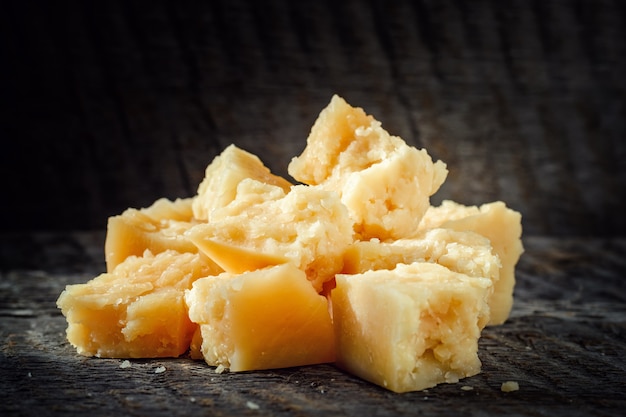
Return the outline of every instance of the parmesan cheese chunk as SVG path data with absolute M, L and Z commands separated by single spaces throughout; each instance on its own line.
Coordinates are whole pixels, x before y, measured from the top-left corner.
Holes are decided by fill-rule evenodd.
M 248 179 L 239 184 L 236 197 L 230 204 L 214 212 L 215 221 L 195 226 L 187 232 L 187 236 L 202 251 L 228 272 L 240 273 L 290 261 L 304 271 L 316 290 L 321 292 L 324 282 L 332 279 L 343 267 L 343 252 L 353 241 L 352 222 L 346 210 L 335 193 L 316 187 L 301 185 L 293 186 L 290 192 L 286 194 L 279 188 Z
M 317 185 L 337 192 L 355 222 L 355 230 L 363 241 L 370 238 L 393 239 L 413 236 L 417 231 L 420 220 L 430 205 L 430 196 L 437 191 L 447 176 L 446 165 L 440 161 L 434 163 L 426 151 L 409 146 L 399 137 L 390 135 L 374 117 L 366 115 L 362 109 L 352 107 L 336 94 L 327 107 L 323 109 L 313 126 L 307 141 L 307 145 L 301 155 L 292 159 L 287 171 L 293 178 L 306 184 Z
M 490 279 L 495 288 L 500 278 L 501 262 L 493 250 L 488 238 L 476 233 L 467 231 L 457 231 L 450 229 L 435 228 L 423 231 L 415 238 L 383 242 L 375 239 L 370 241 L 357 241 L 347 250 L 344 259 L 343 273 L 352 274 L 364 273 L 369 270 L 394 269 L 397 264 L 410 264 L 416 262 L 431 262 L 439 264 L 448 268 L 452 271 L 465 274 L 471 277 L 482 277 Z M 489 298 L 489 305 L 500 302 L 493 298 L 492 289 Z
M 201 352 L 208 365 L 228 368 L 232 372 L 287 367 L 329 362 L 334 361 L 334 342 L 333 327 L 326 298 L 318 294 L 309 283 L 305 273 L 290 263 L 280 265 L 238 275 L 224 273 L 218 276 L 204 278 L 195 282 L 192 289 L 186 292 L 185 300 L 189 308 L 189 315 L 192 321 L 200 325 L 201 335 Z
M 184 290 L 190 288 L 195 279 L 221 273 L 221 269 L 202 255 L 168 250 L 154 255 L 147 250 L 143 257 L 131 256 L 117 266 L 112 273 L 104 273 L 84 284 L 68 285 L 58 298 L 57 304 L 68 321 L 67 338 L 80 355 L 116 358 L 175 357 L 186 352 L 196 327 L 189 319 L 184 299 Z
M 485 278 L 474 278 L 454 272 L 438 264 L 417 262 L 409 265 L 399 263 L 394 270 L 371 271 L 354 275 L 339 274 L 336 278 L 336 288 L 332 290 L 331 296 L 336 338 L 336 353 L 338 366 L 366 380 L 396 392 L 416 391 L 432 387 L 440 383 L 452 383 L 479 373 L 481 365 L 478 355 L 478 341 L 481 331 L 487 322 L 489 313 L 487 298 L 492 285 L 490 280 Z
M 490 279 L 494 284 L 499 280 L 500 260 L 493 250 L 489 239 L 477 233 L 466 231 L 457 231 L 450 229 L 438 228 L 422 231 L 414 238 L 400 239 L 393 241 L 382 241 L 375 239 L 368 241 L 357 241 L 347 249 L 344 258 L 344 266 L 342 273 L 353 274 L 363 273 L 369 270 L 392 269 L 399 263 L 409 264 L 415 262 L 433 262 L 445 266 L 453 271 L 465 274 L 474 277 L 485 277 Z
M 241 149 L 234 145 L 230 145 L 208 165 L 205 171 L 205 177 L 198 187 L 197 195 L 193 203 L 193 214 L 199 220 L 211 221 L 212 211 L 223 207 L 230 203 L 236 196 L 237 185 L 243 180 L 248 178 L 279 187 L 287 192 L 292 185 L 285 179 L 272 173 L 257 156 Z
M 498 325 L 504 323 L 508 318 L 513 305 L 513 292 L 515 284 L 515 267 L 524 250 L 521 238 L 522 233 L 521 214 L 509 208 L 501 200 L 479 206 L 466 206 L 447 200 L 437 207 L 431 207 L 425 215 L 420 226 L 421 230 L 433 227 L 447 228 L 460 231 L 472 231 L 487 237 L 501 261 L 500 278 L 495 284 L 494 291 L 490 304 L 491 308 L 491 314 L 490 325 Z
M 184 232 L 190 228 L 195 223 L 192 211 L 193 198 L 170 200 L 162 198 L 155 201 L 151 206 L 139 209 L 129 208 L 120 214 L 108 218 L 105 246 L 105 259 L 108 272 L 112 272 L 116 266 L 130 256 L 141 256 L 147 248 L 154 255 L 169 249 L 181 252 L 198 252 L 197 248 L 184 236 Z

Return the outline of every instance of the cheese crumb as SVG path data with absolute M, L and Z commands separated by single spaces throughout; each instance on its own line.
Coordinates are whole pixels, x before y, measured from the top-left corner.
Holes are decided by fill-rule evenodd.
M 466 391 L 472 391 L 474 388 L 471 386 L 465 385 L 461 387 L 461 390 Z
M 258 410 L 260 408 L 259 405 L 251 401 L 247 401 L 246 404 L 247 408 L 248 408 L 252 410 Z
M 154 372 L 155 374 L 159 374 L 165 372 L 166 370 L 167 369 L 163 366 L 160 366 L 156 368 Z
M 518 382 L 514 381 L 507 381 L 501 384 L 501 391 L 504 392 L 510 392 L 517 391 L 519 390 L 519 386 Z
M 119 367 L 123 369 L 131 367 L 131 364 L 129 360 L 124 360 L 120 365 Z

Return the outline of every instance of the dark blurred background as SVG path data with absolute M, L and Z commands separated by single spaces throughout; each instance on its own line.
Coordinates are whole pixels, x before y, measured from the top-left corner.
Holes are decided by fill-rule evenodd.
M 448 198 L 470 205 L 499 200 L 522 212 L 525 234 L 564 236 L 625 236 L 626 134 L 626 2 L 620 0 L 534 1 L 356 1 L 289 1 L 223 0 L 192 3 L 123 1 L 89 2 L 8 1 L 0 3 L 0 51 L 2 231 L 104 230 L 107 218 L 129 207 L 144 207 L 161 197 L 192 197 L 211 159 L 232 143 L 258 155 L 274 172 L 285 176 L 289 160 L 301 152 L 314 120 L 335 92 L 376 117 L 387 130 L 448 164 L 450 175 L 432 203 Z

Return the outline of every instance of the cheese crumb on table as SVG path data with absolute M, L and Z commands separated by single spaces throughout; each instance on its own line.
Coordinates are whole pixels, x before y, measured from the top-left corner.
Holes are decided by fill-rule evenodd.
M 248 408 L 252 410 L 258 410 L 260 408 L 259 405 L 251 401 L 247 401 L 246 404 L 247 408 Z
M 501 384 L 501 391 L 506 393 L 511 392 L 517 391 L 519 390 L 519 386 L 518 382 L 514 381 L 506 381 Z

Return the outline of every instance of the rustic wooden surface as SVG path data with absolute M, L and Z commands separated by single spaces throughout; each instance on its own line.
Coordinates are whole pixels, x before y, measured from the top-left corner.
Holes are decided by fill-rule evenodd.
M 1 136 L 5 149 L 0 154 L 0 176 L 3 180 L 3 229 L 8 230 L 104 229 L 107 217 L 130 207 L 144 207 L 160 197 L 184 197 L 194 194 L 208 162 L 231 142 L 259 155 L 275 172 L 285 175 L 288 161 L 302 150 L 313 121 L 335 92 L 379 118 L 387 129 L 449 164 L 449 179 L 435 199 L 451 198 L 470 205 L 500 199 L 523 213 L 525 230 L 532 234 L 609 236 L 626 233 L 624 185 L 626 176 L 626 3 L 620 0 L 536 0 L 474 1 L 452 0 L 285 1 L 230 0 L 198 2 L 192 7 L 157 1 L 55 2 L 7 0 L 0 5 Z
M 626 2 L 618 0 L 550 0 L 474 1 L 452 0 L 284 1 L 228 0 L 200 2 L 193 7 L 158 1 L 56 2 L 6 0 L 0 3 L 0 172 L 3 194 L 0 210 L 0 415 L 330 415 L 621 416 L 626 406 L 626 98 Z M 479 345 L 484 372 L 459 384 L 441 386 L 420 393 L 393 394 L 326 365 L 260 372 L 216 375 L 205 363 L 186 360 L 133 360 L 130 368 L 120 368 L 121 361 L 79 357 L 64 338 L 65 322 L 54 302 L 66 284 L 84 282 L 104 270 L 102 247 L 107 217 L 130 207 L 144 207 L 161 197 L 193 196 L 209 161 L 231 142 L 259 155 L 274 172 L 285 176 L 288 161 L 303 149 L 310 126 L 334 92 L 373 115 L 391 132 L 448 163 L 449 178 L 432 202 L 450 198 L 469 205 L 501 200 L 522 213 L 526 251 L 519 263 L 515 307 L 506 325 L 486 329 Z M 520 382 L 520 391 L 504 394 L 499 387 L 507 379 Z
M 437 415 L 586 416 L 621 416 L 626 405 L 626 239 L 561 239 L 534 237 L 525 239 L 526 252 L 519 264 L 515 303 L 511 318 L 505 325 L 485 329 L 479 345 L 479 355 L 483 363 L 482 373 L 456 384 L 442 385 L 423 392 L 395 394 L 340 371 L 330 364 L 257 372 L 215 374 L 214 369 L 201 362 L 184 359 L 131 360 L 130 368 L 120 368 L 121 360 L 80 357 L 65 339 L 66 322 L 54 302 L 66 284 L 83 282 L 104 269 L 101 232 L 83 232 L 70 234 L 2 235 L 3 264 L 10 268 L 2 271 L 0 289 L 0 415 L 141 415 L 162 416 L 219 415 L 348 416 Z M 501 392 L 500 385 L 507 380 L 519 381 L 520 391 L 507 393 Z M 25 268 L 34 258 L 41 269 Z M 165 366 L 166 372 L 154 373 L 159 366 Z M 463 386 L 473 387 L 471 391 L 462 390 Z

